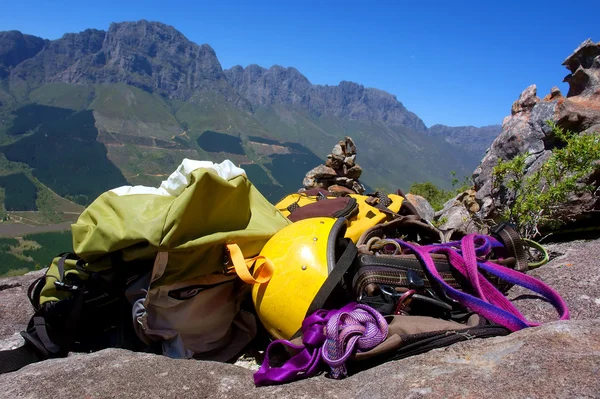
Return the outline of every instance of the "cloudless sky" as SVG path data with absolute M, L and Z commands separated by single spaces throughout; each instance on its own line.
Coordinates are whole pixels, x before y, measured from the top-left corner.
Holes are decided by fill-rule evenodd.
M 69 32 L 78 32 L 88 28 L 107 30 L 111 22 L 132 21 L 143 19 L 162 22 L 173 26 L 195 43 L 212 45 L 224 69 L 239 65 L 258 64 L 265 67 L 276 65 L 295 67 L 313 83 L 334 85 L 345 79 L 391 92 L 409 109 L 421 117 L 428 126 L 438 123 L 454 126 L 463 125 L 479 126 L 500 123 L 510 112 L 511 104 L 527 86 L 536 82 L 540 98 L 556 85 L 566 94 L 568 87 L 562 80 L 568 72 L 560 63 L 585 39 L 600 41 L 600 1 L 579 0 L 575 2 L 547 0 L 411 1 L 257 1 L 200 1 L 145 1 L 0 0 L 0 30 L 16 30 L 54 40 Z

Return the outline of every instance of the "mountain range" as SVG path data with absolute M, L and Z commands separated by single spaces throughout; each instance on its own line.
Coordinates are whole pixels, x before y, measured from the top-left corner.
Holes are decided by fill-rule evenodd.
M 79 33 L 69 33 L 56 40 L 48 40 L 14 31 L 0 33 L 0 175 L 17 177 L 0 180 L 6 210 L 17 212 L 40 210 L 49 215 L 89 203 L 103 191 L 124 184 L 158 185 L 185 157 L 217 161 L 228 158 L 245 168 L 251 181 L 271 200 L 298 189 L 305 172 L 322 162 L 335 143 L 345 136 L 352 136 L 358 147 L 358 163 L 365 169 L 361 180 L 373 188 L 407 188 L 412 182 L 429 180 L 439 185 L 447 185 L 452 169 L 459 175 L 470 175 L 501 128 L 498 124 L 482 128 L 435 125 L 428 129 L 418 116 L 406 109 L 396 97 L 384 91 L 344 81 L 337 85 L 314 85 L 296 69 L 273 66 L 267 69 L 257 65 L 237 66 L 224 70 L 211 46 L 194 44 L 174 28 L 157 22 L 139 21 L 111 24 L 107 31 L 89 29 Z

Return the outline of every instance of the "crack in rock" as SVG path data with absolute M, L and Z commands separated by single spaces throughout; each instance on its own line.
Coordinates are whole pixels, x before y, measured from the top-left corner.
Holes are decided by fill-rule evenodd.
M 19 283 L 9 283 L 7 284 L 0 284 L 0 291 L 2 291 L 7 290 L 12 288 L 21 287 L 21 284 Z

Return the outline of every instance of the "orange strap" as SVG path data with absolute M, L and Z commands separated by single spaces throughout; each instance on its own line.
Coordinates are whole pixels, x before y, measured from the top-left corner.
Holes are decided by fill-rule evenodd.
M 230 257 L 235 269 L 235 271 L 242 281 L 249 284 L 262 284 L 268 282 L 273 275 L 274 267 L 271 261 L 263 256 L 259 256 L 249 259 L 244 259 L 242 252 L 237 244 L 226 244 Z M 253 272 L 258 275 L 255 277 L 251 274 L 249 270 L 255 262 L 260 259 L 264 260 L 263 263 L 257 266 Z

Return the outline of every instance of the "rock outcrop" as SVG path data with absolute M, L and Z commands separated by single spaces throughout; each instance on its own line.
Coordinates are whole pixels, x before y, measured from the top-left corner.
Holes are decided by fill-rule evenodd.
M 600 391 L 600 318 L 600 285 L 598 279 L 597 255 L 600 251 L 600 240 L 550 245 L 548 249 L 555 259 L 531 273 L 556 288 L 568 303 L 573 320 L 553 323 L 520 331 L 504 337 L 472 340 L 397 361 L 389 362 L 361 372 L 341 381 L 331 380 L 323 375 L 281 386 L 254 388 L 252 371 L 235 365 L 193 360 L 175 360 L 160 356 L 110 349 L 90 354 L 73 354 L 68 357 L 30 365 L 18 371 L 0 376 L 0 389 L 4 398 L 84 397 L 97 398 L 121 397 L 136 398 L 195 398 L 199 396 L 215 398 L 377 397 L 430 398 L 465 397 L 539 398 L 558 397 L 596 397 Z M 25 293 L 26 287 L 36 274 L 0 280 L 0 303 L 9 316 L 3 316 L 0 348 L 18 344 L 11 332 L 20 330 L 31 312 Z M 556 316 L 550 305 L 514 287 L 508 294 L 527 317 L 540 321 L 554 320 Z
M 319 188 L 327 189 L 333 193 L 356 193 L 360 194 L 364 193 L 365 187 L 358 181 L 362 173 L 362 169 L 356 162 L 356 157 L 357 153 L 356 146 L 350 137 L 345 137 L 345 140 L 340 141 L 334 147 L 331 153 L 327 157 L 326 164 L 318 166 L 307 172 L 302 184 L 304 189 Z
M 408 193 L 405 198 L 415 207 L 420 217 L 428 221 L 434 221 L 435 212 L 433 208 L 429 202 L 423 197 L 419 195 L 415 195 L 411 193 Z
M 578 47 L 563 63 L 571 73 L 563 80 L 569 84 L 570 88 L 565 98 L 556 87 L 542 101 L 537 95 L 537 87 L 533 85 L 524 90 L 517 101 L 513 104 L 511 114 L 503 121 L 502 132 L 493 143 L 478 168 L 474 171 L 473 178 L 477 193 L 476 197 L 481 207 L 478 216 L 481 220 L 495 217 L 498 204 L 510 203 L 515 194 L 506 187 L 494 188 L 491 175 L 499 160 L 509 160 L 520 154 L 528 154 L 526 162 L 528 175 L 536 171 L 551 154 L 556 145 L 552 131 L 545 121 L 552 120 L 562 127 L 581 134 L 592 132 L 600 132 L 600 44 L 587 40 Z M 600 208 L 599 197 L 589 193 L 576 196 L 572 196 L 567 204 L 561 209 L 561 215 L 566 219 L 577 219 L 586 216 L 590 211 Z M 593 177 L 586 182 L 599 187 L 600 179 Z
M 456 233 L 460 236 L 461 235 L 479 232 L 484 232 L 482 227 L 473 220 L 473 216 L 480 210 L 479 204 L 476 200 L 476 192 L 472 189 L 468 189 L 446 202 L 441 210 L 435 212 L 434 219 L 437 223 L 440 229 L 447 232 Z

